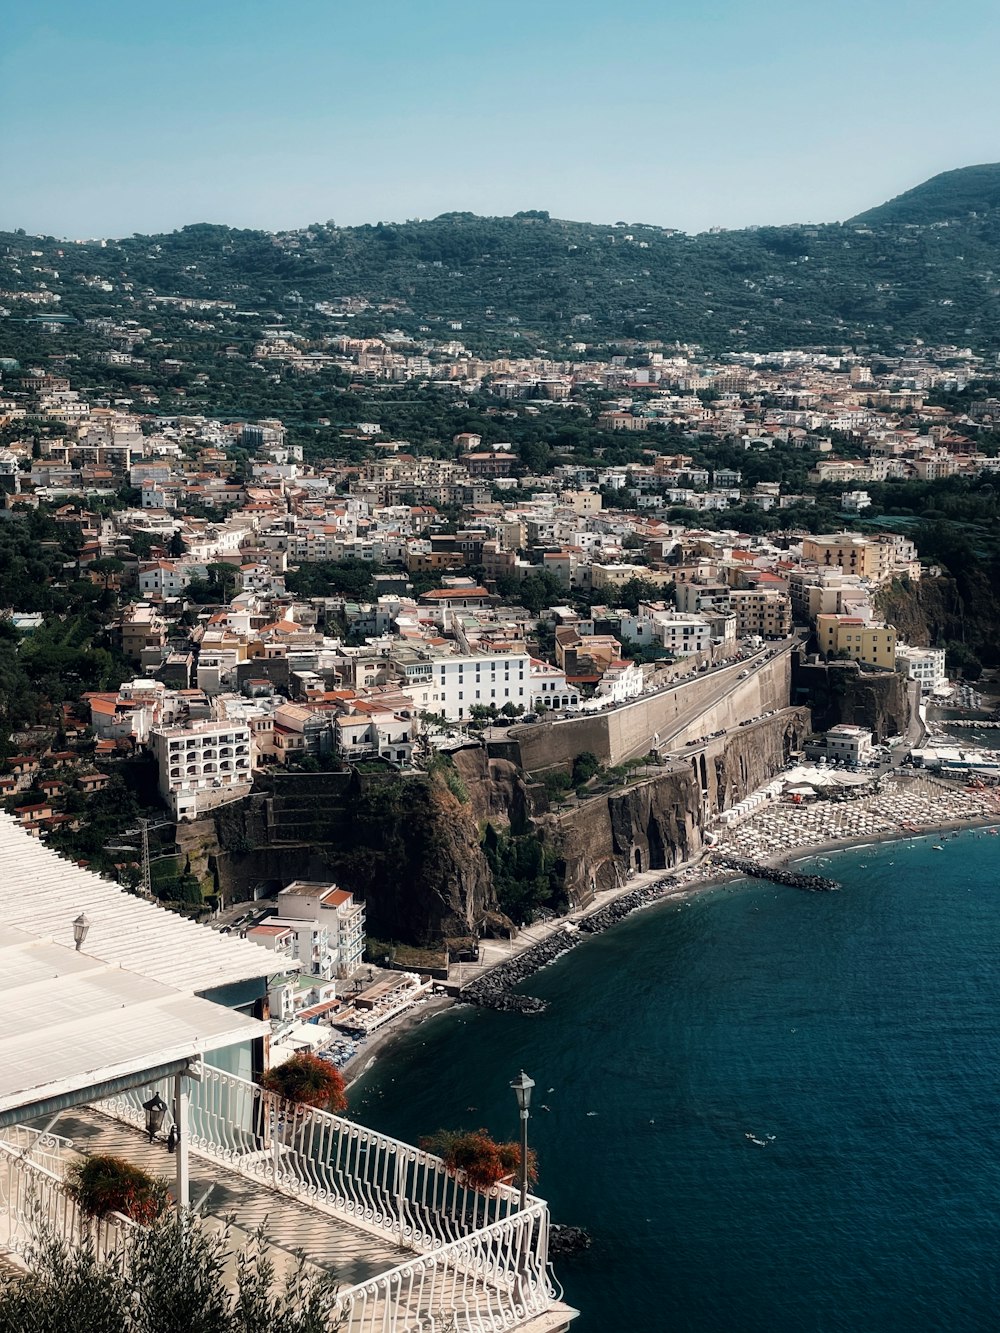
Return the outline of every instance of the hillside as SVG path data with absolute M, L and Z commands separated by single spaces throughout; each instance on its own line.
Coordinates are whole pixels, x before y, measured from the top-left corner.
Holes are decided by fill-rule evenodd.
M 851 219 L 850 224 L 877 225 L 896 224 L 924 226 L 963 218 L 972 213 L 985 213 L 1000 208 L 1000 164 L 983 164 L 942 173 L 890 200 Z
M 0 306 L 10 313 L 0 321 L 0 354 L 30 359 L 53 354 L 87 358 L 88 342 L 78 323 L 87 318 L 133 319 L 164 340 L 236 344 L 241 353 L 266 323 L 287 322 L 306 335 L 380 332 L 393 325 L 410 337 L 446 338 L 450 325 L 472 351 L 566 349 L 573 340 L 591 343 L 620 338 L 698 342 L 710 351 L 855 344 L 884 350 L 913 339 L 994 349 L 1000 345 L 1000 166 L 949 172 L 849 223 L 755 228 L 694 236 L 637 223 L 608 226 L 552 219 L 540 211 L 494 219 L 456 212 L 427 221 L 342 228 L 330 222 L 276 234 L 200 224 L 169 234 L 82 244 L 0 233 Z M 214 312 L 207 328 L 191 327 L 165 299 L 174 296 L 231 302 L 234 309 Z M 38 323 L 53 311 L 66 319 L 67 329 L 53 335 Z M 940 226 L 943 213 L 956 220 Z

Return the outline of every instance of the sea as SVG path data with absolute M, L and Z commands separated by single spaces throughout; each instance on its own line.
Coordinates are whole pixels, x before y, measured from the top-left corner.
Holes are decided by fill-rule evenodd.
M 856 848 L 801 863 L 842 883 L 842 891 L 816 894 L 747 880 L 656 905 L 582 944 L 522 985 L 549 1003 L 545 1014 L 521 1017 L 458 1006 L 409 1032 L 351 1091 L 352 1114 L 382 1131 L 410 1141 L 441 1128 L 486 1128 L 499 1137 L 516 1138 L 519 1122 L 509 1082 L 523 1067 L 536 1082 L 529 1132 L 539 1160 L 538 1193 L 549 1201 L 554 1221 L 585 1227 L 593 1246 L 555 1268 L 567 1301 L 581 1311 L 577 1333 L 931 1333 L 996 1333 L 1000 1321 L 1000 837 L 973 830 Z

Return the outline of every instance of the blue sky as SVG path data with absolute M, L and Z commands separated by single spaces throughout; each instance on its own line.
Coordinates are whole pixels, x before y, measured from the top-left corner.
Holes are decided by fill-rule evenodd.
M 947 6 L 922 0 L 797 0 L 601 0 L 376 0 L 366 5 L 334 0 L 127 0 L 7 0 L 0 43 L 0 227 L 75 237 L 167 230 L 198 220 L 275 229 L 334 219 L 341 224 L 431 216 L 452 209 L 501 214 L 534 207 L 577 220 L 646 222 L 689 229 L 845 218 L 949 167 L 1000 160 L 1000 5 L 994 0 L 958 0 Z

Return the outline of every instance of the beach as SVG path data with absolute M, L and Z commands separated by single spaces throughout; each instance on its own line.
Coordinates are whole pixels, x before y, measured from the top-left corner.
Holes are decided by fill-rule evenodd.
M 452 995 L 434 994 L 418 1002 L 376 1031 L 342 1067 L 341 1071 L 348 1087 L 372 1066 L 377 1058 L 386 1054 L 401 1037 L 434 1015 L 454 1005 L 456 1001 Z
M 772 864 L 866 843 L 918 836 L 995 822 L 1000 816 L 1000 803 L 995 789 L 968 789 L 921 774 L 903 776 L 895 774 L 882 779 L 873 790 L 865 789 L 864 794 L 838 801 L 818 800 L 797 805 L 779 801 L 762 807 L 742 823 L 720 835 L 715 847 L 718 851 Z

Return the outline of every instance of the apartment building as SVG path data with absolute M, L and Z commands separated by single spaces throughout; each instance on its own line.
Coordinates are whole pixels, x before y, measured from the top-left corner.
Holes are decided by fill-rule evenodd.
M 792 614 L 796 624 L 812 624 L 820 614 L 843 614 L 849 612 L 848 602 L 855 605 L 868 603 L 868 588 L 857 574 L 846 574 L 839 568 L 806 568 L 801 566 L 788 571 L 787 575 Z
M 887 576 L 892 564 L 892 552 L 889 544 L 870 540 L 858 534 L 843 533 L 834 535 L 811 536 L 803 539 L 802 548 L 802 558 L 824 568 L 838 567 L 846 574 L 853 574 L 879 583 Z
M 158 560 L 140 564 L 138 575 L 139 592 L 142 596 L 154 599 L 162 599 L 180 596 L 191 580 L 191 567 L 174 561 Z
M 150 745 L 158 766 L 160 793 L 177 819 L 194 817 L 200 812 L 245 794 L 250 787 L 252 764 L 250 727 L 243 722 L 205 720 L 182 726 L 155 728 L 150 732 Z
M 279 892 L 277 899 L 278 917 L 268 919 L 267 924 L 288 927 L 298 935 L 299 957 L 304 969 L 315 975 L 326 977 L 348 977 L 357 969 L 363 956 L 365 940 L 364 932 L 365 908 L 354 900 L 353 894 L 330 883 L 303 881 L 294 881 Z
M 867 763 L 871 757 L 873 746 L 873 737 L 870 729 L 848 724 L 840 724 L 829 729 L 826 734 L 826 754 L 828 759 L 854 767 Z
M 791 602 L 788 594 L 777 590 L 733 590 L 730 595 L 730 610 L 736 614 L 736 633 L 739 638 L 757 635 L 767 638 L 785 638 L 791 633 L 792 623 Z
M 432 684 L 430 710 L 453 720 L 463 720 L 471 716 L 471 709 L 475 705 L 500 709 L 507 703 L 527 709 L 531 706 L 530 659 L 528 653 L 500 653 L 439 658 L 431 662 Z
M 674 656 L 685 656 L 709 651 L 712 641 L 712 627 L 707 617 L 701 614 L 668 613 L 656 613 L 655 618 L 658 636 L 665 649 Z
M 895 662 L 895 669 L 920 683 L 921 694 L 926 695 L 932 692 L 936 687 L 945 683 L 947 679 L 945 659 L 945 649 L 912 647 L 900 644 L 896 647 Z
M 340 758 L 353 762 L 377 756 L 401 764 L 407 764 L 411 758 L 413 742 L 413 722 L 407 713 L 397 713 L 392 710 L 359 703 L 350 712 L 336 717 L 332 722 L 334 752 Z
M 867 622 L 858 616 L 838 615 L 818 615 L 816 623 L 816 630 L 820 651 L 828 657 L 845 656 L 860 663 L 888 670 L 895 670 L 897 640 L 896 629 L 882 622 Z

